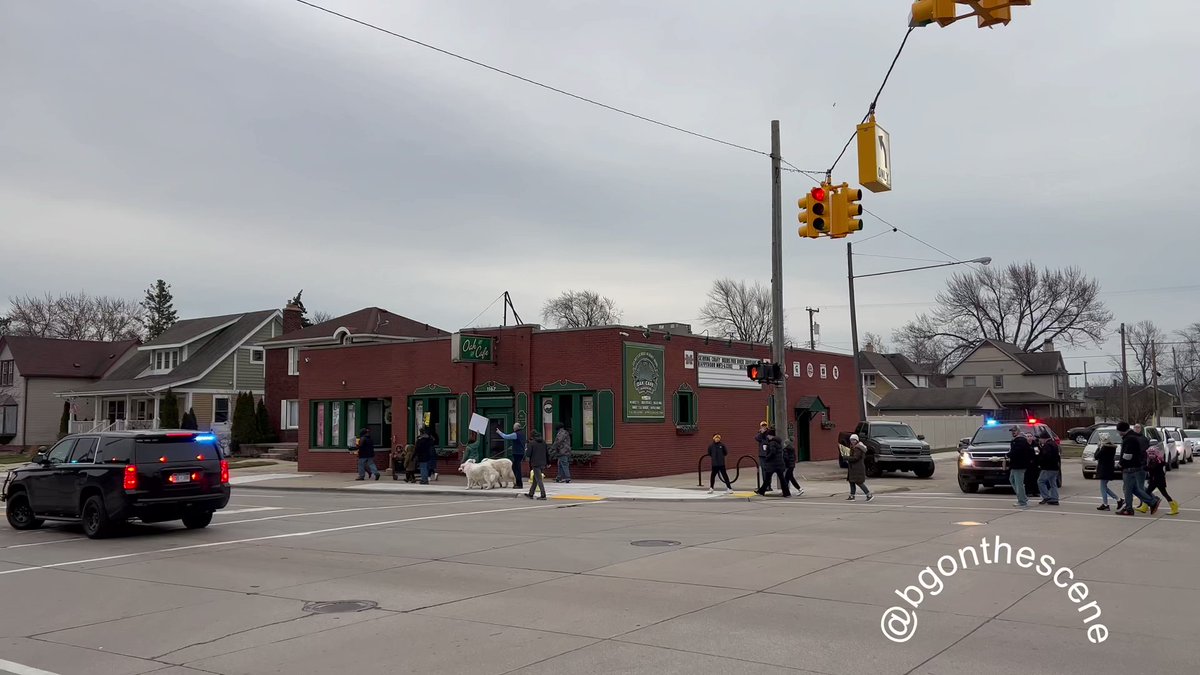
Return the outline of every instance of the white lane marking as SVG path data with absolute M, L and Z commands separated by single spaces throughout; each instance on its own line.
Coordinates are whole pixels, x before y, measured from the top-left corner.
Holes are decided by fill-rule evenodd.
M 412 522 L 498 513 L 561 507 L 562 503 L 531 506 L 423 516 L 327 528 L 303 532 L 278 534 L 217 542 L 212 542 L 147 551 L 40 565 L 0 571 L 0 576 L 18 573 L 130 558 L 148 555 L 211 548 L 215 547 L 308 536 Z M 590 502 L 579 502 L 576 506 L 588 505 Z
M 233 485 L 238 485 L 284 478 L 303 478 L 311 476 L 307 474 L 290 474 L 267 473 L 263 474 L 255 474 L 243 476 L 233 476 L 229 482 Z
M 14 675 L 58 675 L 55 673 L 9 661 L 0 659 L 0 671 L 11 673 Z
M 232 509 L 224 509 L 216 513 L 226 515 L 257 512 L 281 510 L 285 507 L 259 506 L 251 507 Z
M 46 541 L 24 544 L 12 545 L 3 547 L 3 550 L 24 548 L 27 547 L 41 546 L 66 542 L 86 539 L 86 537 L 73 537 L 69 538 Z
M 872 507 L 908 509 L 956 510 L 977 511 L 987 511 L 1013 513 L 1022 512 L 1064 516 L 1096 517 L 1107 518 L 1134 518 L 1128 517 L 1116 516 L 1112 513 L 1081 513 L 1077 512 L 1052 510 L 1044 507 L 1031 506 L 1025 509 L 1019 509 L 1015 507 L 1005 508 L 962 506 L 934 505 L 898 505 L 878 503 L 882 496 L 876 498 L 871 504 L 860 507 L 848 506 L 839 501 L 823 502 L 813 500 L 805 501 L 792 500 L 787 503 L 789 507 L 806 505 L 835 507 L 840 508 L 863 508 L 868 509 Z M 1175 522 L 1200 523 L 1200 520 L 1181 518 L 1169 516 L 1152 516 L 1146 515 L 1139 517 L 1152 519 L 1162 522 Z

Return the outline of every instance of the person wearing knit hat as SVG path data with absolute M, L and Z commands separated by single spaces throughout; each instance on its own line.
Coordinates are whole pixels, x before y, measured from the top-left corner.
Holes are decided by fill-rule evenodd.
M 714 434 L 712 438 L 712 442 L 708 448 L 708 454 L 711 460 L 710 483 L 709 493 L 713 493 L 715 486 L 715 479 L 719 476 L 726 487 L 726 494 L 732 493 L 732 486 L 726 470 L 726 459 L 728 452 L 720 434 Z

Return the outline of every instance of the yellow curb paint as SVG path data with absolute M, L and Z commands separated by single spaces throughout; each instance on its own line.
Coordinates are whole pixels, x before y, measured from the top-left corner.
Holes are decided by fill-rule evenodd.
M 757 493 L 751 492 L 735 492 L 725 496 L 731 497 L 740 498 L 746 498 L 754 496 Z
M 561 500 L 584 501 L 600 501 L 604 500 L 604 497 L 598 496 L 567 495 L 555 495 L 550 497 L 550 499 Z

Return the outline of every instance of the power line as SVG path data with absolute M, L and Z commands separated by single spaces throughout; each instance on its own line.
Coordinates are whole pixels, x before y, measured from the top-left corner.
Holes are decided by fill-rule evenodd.
M 294 0 L 306 6 L 440 53 L 544 89 L 602 108 L 662 127 L 734 148 L 769 157 L 770 153 L 755 149 L 684 128 L 642 115 L 546 84 L 532 79 L 433 45 L 327 8 L 305 0 Z
M 902 52 L 914 28 L 910 26 L 906 31 L 903 39 L 891 63 L 879 88 L 862 120 L 863 123 L 874 113 L 879 99 Z M 857 136 L 857 129 L 856 132 L 850 136 L 842 150 L 828 170 L 826 174 L 832 174 L 837 165 L 845 154 L 851 144 Z

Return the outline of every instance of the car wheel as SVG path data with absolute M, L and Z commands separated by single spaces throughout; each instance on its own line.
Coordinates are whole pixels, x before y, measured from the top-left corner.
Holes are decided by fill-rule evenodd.
M 1096 478 L 1096 477 L 1095 473 L 1093 473 L 1083 472 L 1083 477 L 1088 480 L 1092 480 Z
M 11 527 L 17 530 L 31 530 L 39 528 L 43 525 L 44 520 L 36 518 L 25 494 L 18 494 L 8 499 L 6 510 L 7 519 Z
M 1180 467 L 1180 461 L 1178 456 L 1176 456 L 1172 464 L 1172 468 L 1175 469 L 1179 469 Z
M 867 457 L 865 471 L 867 476 L 871 478 L 878 478 L 882 476 L 883 470 L 879 464 L 870 457 Z
M 208 526 L 211 522 L 214 515 L 212 511 L 197 511 L 188 511 L 182 516 L 182 521 L 186 528 L 191 529 L 202 529 Z
M 965 493 L 977 493 L 979 488 L 979 484 L 969 481 L 962 476 L 958 476 L 958 483 L 961 491 Z
M 85 534 L 88 538 L 98 539 L 106 537 L 111 531 L 111 522 L 108 517 L 102 500 L 99 496 L 93 495 L 86 500 L 81 511 L 81 523 Z
M 927 467 L 923 467 L 914 469 L 914 473 L 917 478 L 925 479 L 931 477 L 934 473 L 935 469 L 934 465 L 930 465 Z

